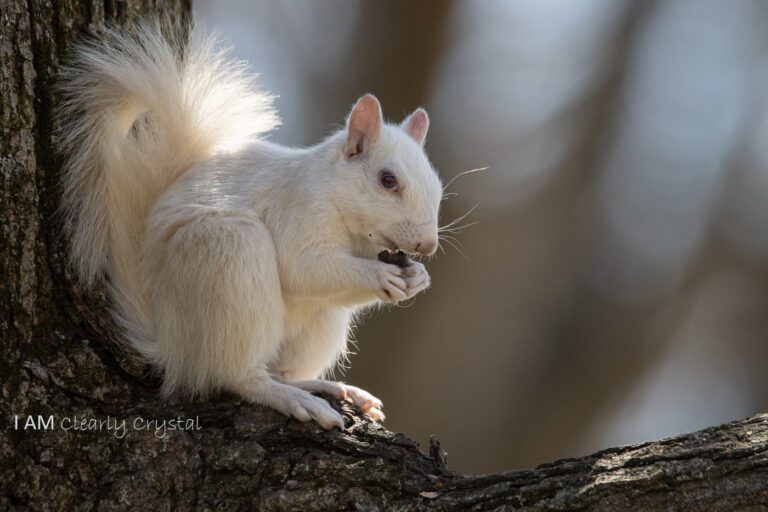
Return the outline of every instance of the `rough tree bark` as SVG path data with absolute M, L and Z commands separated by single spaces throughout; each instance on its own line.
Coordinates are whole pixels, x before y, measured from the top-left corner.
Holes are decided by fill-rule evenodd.
M 173 509 L 249 510 L 459 510 L 768 510 L 768 416 L 764 415 L 661 442 L 607 450 L 584 458 L 559 461 L 529 470 L 484 476 L 459 475 L 446 469 L 437 450 L 425 456 L 412 440 L 366 421 L 347 405 L 335 404 L 349 420 L 347 430 L 326 432 L 311 424 L 302 424 L 227 396 L 207 403 L 162 403 L 154 398 L 157 384 L 122 345 L 106 310 L 103 290 L 84 293 L 72 279 L 56 214 L 58 167 L 52 148 L 54 94 L 51 89 L 59 62 L 78 33 L 87 26 L 96 27 L 108 18 L 123 18 L 158 7 L 184 17 L 190 11 L 187 0 L 172 3 L 144 1 L 4 0 L 0 5 L 0 168 L 3 172 L 0 193 L 0 292 L 0 373 L 2 377 L 0 447 L 0 509 L 82 510 Z M 164 438 L 141 422 L 179 417 L 199 420 L 200 429 L 168 432 Z M 128 422 L 124 438 L 116 423 L 72 429 L 75 418 Z M 29 414 L 43 430 L 26 428 Z M 51 430 L 36 419 L 54 417 Z

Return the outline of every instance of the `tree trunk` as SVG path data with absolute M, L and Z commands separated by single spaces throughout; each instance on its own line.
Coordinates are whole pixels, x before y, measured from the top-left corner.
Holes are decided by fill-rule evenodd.
M 0 193 L 0 289 L 2 293 L 0 316 L 2 394 L 0 440 L 0 508 L 55 510 L 199 509 L 330 510 L 522 509 L 527 510 L 768 510 L 768 417 L 761 416 L 662 442 L 612 449 L 584 458 L 556 462 L 530 470 L 483 476 L 464 476 L 446 470 L 440 449 L 435 445 L 430 456 L 421 453 L 414 442 L 366 420 L 348 406 L 334 403 L 347 417 L 348 429 L 328 432 L 226 396 L 211 402 L 161 402 L 156 399 L 157 380 L 146 375 L 146 368 L 124 347 L 108 314 L 103 290 L 84 293 L 71 278 L 56 210 L 58 202 L 58 162 L 52 150 L 56 96 L 52 88 L 59 63 L 77 35 L 87 28 L 98 29 L 107 18 L 122 19 L 157 8 L 150 1 L 57 1 L 55 9 L 42 0 L 5 0 L 0 7 L 0 131 L 2 182 Z M 190 13 L 187 0 L 157 3 L 164 11 L 180 17 Z M 170 419 L 181 418 L 173 430 Z

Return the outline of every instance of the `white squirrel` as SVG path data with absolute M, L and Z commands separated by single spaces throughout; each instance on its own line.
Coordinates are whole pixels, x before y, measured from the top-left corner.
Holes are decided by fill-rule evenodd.
M 381 248 L 432 255 L 438 246 L 438 214 L 443 185 L 422 149 L 430 120 L 424 110 L 418 108 L 399 125 L 385 124 L 377 98 L 368 94 L 359 99 L 349 114 L 345 128 L 307 149 L 288 148 L 261 139 L 279 123 L 270 95 L 260 91 L 242 63 L 229 58 L 215 37 L 162 28 L 161 23 L 144 21 L 126 29 L 107 29 L 101 38 L 78 44 L 71 64 L 62 72 L 59 149 L 65 154 L 63 211 L 66 215 L 73 263 L 85 286 L 106 278 L 114 315 L 130 343 L 163 374 L 162 394 L 206 395 L 224 389 L 303 421 L 316 420 L 323 428 L 343 427 L 343 418 L 325 400 L 311 393 L 323 393 L 354 402 L 372 419 L 383 420 L 382 402 L 364 390 L 322 378 L 345 353 L 351 320 L 357 309 L 380 301 L 394 303 L 414 296 L 431 285 L 429 276 L 421 262 L 404 268 L 375 259 Z

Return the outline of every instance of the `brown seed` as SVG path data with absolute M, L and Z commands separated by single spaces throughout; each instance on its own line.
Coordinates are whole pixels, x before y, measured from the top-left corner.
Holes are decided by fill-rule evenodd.
M 382 250 L 378 255 L 378 260 L 385 263 L 396 265 L 401 268 L 405 268 L 411 265 L 411 261 L 408 255 L 404 251 L 400 250 L 394 252 L 386 250 Z

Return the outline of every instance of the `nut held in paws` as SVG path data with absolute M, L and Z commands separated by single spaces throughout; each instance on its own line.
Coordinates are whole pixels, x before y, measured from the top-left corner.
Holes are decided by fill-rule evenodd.
M 378 253 L 378 260 L 385 263 L 396 265 L 401 268 L 405 268 L 411 265 L 411 261 L 407 254 L 403 251 L 399 250 L 395 252 L 387 250 L 384 250 Z

